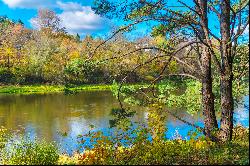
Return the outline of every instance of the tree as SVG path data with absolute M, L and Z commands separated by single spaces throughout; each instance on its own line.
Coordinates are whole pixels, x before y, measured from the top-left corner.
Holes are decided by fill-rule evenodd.
M 18 19 L 17 23 L 23 25 L 24 25 L 24 24 L 21 19 Z
M 220 70 L 221 93 L 221 128 L 220 137 L 224 140 L 232 140 L 233 118 L 233 113 L 234 105 L 232 89 L 233 77 L 233 63 L 237 48 L 238 44 L 238 40 L 240 36 L 244 31 L 249 23 L 249 16 L 244 16 L 243 10 L 248 6 L 249 1 L 241 1 L 234 6 L 230 0 L 223 0 L 220 4 L 220 14 L 217 15 L 220 20 L 220 31 L 221 35 L 220 44 L 220 52 L 221 62 L 220 66 L 221 72 Z M 234 31 L 236 21 L 238 21 L 238 28 L 236 34 Z M 234 10 L 234 7 L 239 8 Z M 238 15 L 238 19 L 236 18 Z
M 38 10 L 38 13 L 36 17 L 31 19 L 32 26 L 40 30 L 45 29 L 49 29 L 54 32 L 65 32 L 65 28 L 61 26 L 61 21 L 59 17 L 58 17 L 54 11 L 47 9 L 42 9 Z
M 22 56 L 22 50 L 23 46 L 27 41 L 30 37 L 30 32 L 28 29 L 24 28 L 24 26 L 18 22 L 15 22 L 11 20 L 6 17 L 4 19 L 4 16 L 0 22 L 0 29 L 1 33 L 0 38 L 0 56 L 4 59 L 8 58 L 7 59 L 8 64 L 6 65 L 10 67 L 11 60 L 12 60 L 12 66 L 14 66 L 14 64 L 13 62 L 16 61 L 18 63 L 20 63 Z
M 179 0 L 173 6 L 170 1 L 160 0 L 152 1 L 154 0 L 125 1 L 113 2 L 106 0 L 96 0 L 93 8 L 97 14 L 104 15 L 109 18 L 117 17 L 129 23 L 118 29 L 108 40 L 120 32 L 129 31 L 133 28 L 143 23 L 154 23 L 150 28 L 153 35 L 164 37 L 166 42 L 166 47 L 143 47 L 136 50 L 149 49 L 153 49 L 165 53 L 164 57 L 170 57 L 169 62 L 173 59 L 177 61 L 183 67 L 183 71 L 180 75 L 196 78 L 202 82 L 202 100 L 205 129 L 204 131 L 205 135 L 214 140 L 226 141 L 231 140 L 232 136 L 233 120 L 233 114 L 234 104 L 232 91 L 233 75 L 233 66 L 234 58 L 238 46 L 238 42 L 244 31 L 249 23 L 248 8 L 248 1 L 231 2 L 230 0 L 213 1 L 203 0 L 194 0 L 189 3 Z M 216 71 L 220 73 L 221 117 L 220 127 L 219 132 L 212 133 L 218 129 L 214 106 L 214 96 L 212 92 L 212 77 L 211 65 L 212 61 L 216 67 Z M 220 26 L 219 33 L 212 30 L 212 25 L 209 24 L 213 19 L 215 26 Z M 194 60 L 190 60 L 189 54 L 195 53 Z M 162 55 L 156 57 L 148 62 L 161 58 Z M 219 45 L 215 45 L 214 40 L 218 41 Z M 182 50 L 181 56 L 177 54 Z M 168 43 L 173 43 L 174 47 Z M 166 67 L 164 65 L 162 72 Z M 234 31 L 237 27 L 237 32 Z
M 77 33 L 75 37 L 78 43 L 79 42 L 81 41 L 80 37 L 81 36 Z

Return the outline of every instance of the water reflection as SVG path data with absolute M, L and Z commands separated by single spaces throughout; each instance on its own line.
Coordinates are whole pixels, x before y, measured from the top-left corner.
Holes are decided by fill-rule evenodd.
M 243 124 L 241 125 L 249 127 L 249 95 L 247 96 L 245 96 L 243 100 L 244 100 L 243 104 L 237 107 L 239 108 L 235 109 L 234 114 L 234 123 L 237 124 Z
M 33 137 L 43 138 L 49 141 L 55 141 L 61 145 L 63 150 L 68 152 L 77 148 L 77 143 L 76 139 L 77 135 L 87 133 L 90 129 L 90 124 L 95 125 L 97 129 L 103 130 L 104 132 L 108 131 L 109 125 L 109 121 L 112 117 L 110 115 L 110 110 L 115 107 L 119 106 L 118 102 L 109 91 L 103 91 L 101 92 L 83 92 L 73 95 L 66 96 L 63 94 L 30 95 L 0 95 L 0 126 L 4 126 L 9 129 L 17 130 L 23 129 L 25 133 Z M 193 128 L 169 116 L 166 125 L 168 129 L 166 137 L 171 139 L 176 129 L 178 129 L 180 134 L 185 137 L 189 131 Z M 241 106 L 235 110 L 235 119 L 237 123 L 241 122 L 244 126 L 248 126 L 249 118 L 249 110 Z M 179 109 L 178 114 L 188 120 L 202 126 L 202 120 L 199 115 L 193 117 Z M 139 122 L 145 122 L 147 118 L 147 112 L 139 109 L 133 120 Z M 249 104 L 249 96 L 245 96 L 245 104 Z M 65 133 L 66 138 L 61 135 Z

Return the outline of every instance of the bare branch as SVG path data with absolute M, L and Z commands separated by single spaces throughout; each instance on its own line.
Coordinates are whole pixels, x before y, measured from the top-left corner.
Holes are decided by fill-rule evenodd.
M 157 78 L 156 78 L 152 81 L 148 87 L 145 88 L 148 89 L 153 85 L 154 85 L 155 85 L 156 82 L 160 80 L 163 76 L 163 74 L 167 67 L 171 61 L 172 59 L 172 55 L 168 60 L 167 62 L 163 67 Z M 155 98 L 156 96 L 154 92 L 154 86 L 153 86 L 153 91 L 152 89 L 153 95 Z
M 167 49 L 172 50 L 170 51 L 154 46 L 146 47 L 142 47 L 129 52 L 124 54 L 120 56 L 116 56 L 102 60 L 97 63 L 100 63 L 104 61 L 115 59 L 129 55 L 139 51 L 148 49 L 149 51 L 149 49 L 153 50 L 157 50 L 161 52 L 168 53 L 166 54 L 171 54 L 175 55 L 176 54 L 183 49 L 193 44 L 198 43 L 200 43 L 196 41 L 193 41 L 189 42 L 176 50 L 173 54 L 171 51 L 172 51 L 175 49 L 170 47 Z
M 208 4 L 208 6 L 215 14 L 216 12 L 217 17 L 220 19 L 221 16 L 218 10 L 212 5 Z
M 171 74 L 167 76 L 182 76 L 189 77 L 196 80 L 200 81 L 202 80 L 190 74 L 182 73 L 178 74 Z
M 191 70 L 195 72 L 195 68 L 189 64 L 185 62 L 178 58 L 179 57 L 174 56 L 173 58 L 177 60 L 177 61 L 185 66 Z M 199 74 L 198 72 L 197 74 Z
M 236 11 L 235 12 L 237 15 L 239 13 L 246 8 L 249 4 L 249 0 L 247 1 L 246 2 L 243 7 Z M 241 4 L 240 3 L 240 5 L 241 5 Z
M 157 56 L 156 56 L 141 64 L 139 64 L 131 71 L 130 72 L 130 73 L 133 72 L 138 68 L 149 63 L 150 63 L 155 60 L 161 57 L 170 56 L 170 57 L 174 57 L 178 52 L 187 47 L 193 44 L 197 43 L 197 41 L 191 41 L 193 42 L 189 42 L 175 51 L 176 52 L 170 52 L 166 50 L 160 48 L 154 47 L 153 48 L 153 49 L 157 49 L 162 52 L 166 53 L 168 53 L 163 55 Z M 123 108 L 123 107 L 120 96 L 120 92 L 123 85 L 123 84 L 127 78 L 129 74 L 129 72 L 122 80 L 118 90 L 118 97 L 117 95 L 120 105 L 120 107 Z M 149 47 L 143 47 L 145 48 L 140 48 L 136 50 L 132 51 L 133 52 L 137 52 L 135 51 L 141 50 L 146 48 L 147 49 L 151 48 Z M 127 55 L 130 53 L 125 54 Z M 197 74 L 199 74 L 198 72 Z
M 209 30 L 209 34 L 213 37 L 219 42 L 221 42 L 221 39 L 214 34 L 212 33 L 210 29 L 207 30 Z
M 123 109 L 123 106 L 121 100 L 121 96 L 120 95 L 121 89 L 123 85 L 123 84 L 129 75 L 129 72 L 122 80 L 120 85 L 118 89 L 118 93 L 117 98 L 118 98 L 121 109 Z M 150 63 L 158 58 L 163 57 L 165 56 L 163 55 L 159 56 L 156 56 L 141 64 L 139 64 L 131 71 L 130 72 L 130 73 L 133 72 L 138 68 L 149 63 Z
M 175 118 L 183 122 L 184 123 L 196 128 L 196 129 L 200 130 L 204 133 L 205 132 L 204 128 L 201 127 L 191 123 L 181 118 L 175 114 L 166 109 L 165 110 L 165 111 Z
M 137 24 L 148 21 L 153 20 L 151 19 L 146 19 L 144 20 L 140 20 L 130 24 L 126 26 L 121 28 L 116 31 L 107 39 L 97 46 L 91 54 L 89 58 L 87 59 L 91 59 L 93 57 L 97 50 L 99 48 L 113 38 L 119 33 L 126 30 L 127 29 Z
M 200 16 L 200 13 L 193 9 L 193 8 L 189 6 L 185 3 L 179 0 L 177 1 L 186 7 L 190 10 L 194 12 L 195 13 Z
M 131 54 L 135 53 L 142 50 L 148 50 L 146 49 L 151 50 L 149 49 L 154 50 L 158 50 L 162 52 L 166 52 L 165 53 L 169 51 L 153 46 L 150 47 L 142 47 L 129 52 L 119 56 L 116 56 L 102 60 L 98 62 L 98 64 L 108 60 L 116 59 L 119 58 L 124 57 Z M 168 48 L 171 49 L 173 50 L 173 48 Z
M 243 27 L 242 29 L 239 27 L 237 32 L 235 36 L 233 38 L 228 44 L 231 44 L 240 37 L 245 30 L 246 28 L 249 24 L 249 15 L 246 23 Z

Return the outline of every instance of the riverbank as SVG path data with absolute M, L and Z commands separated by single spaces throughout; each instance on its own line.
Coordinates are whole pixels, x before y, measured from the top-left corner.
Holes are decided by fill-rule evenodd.
M 64 92 L 66 88 L 62 85 L 29 85 L 27 86 L 0 86 L 0 93 L 15 94 L 32 94 L 55 93 Z M 73 91 L 92 90 L 108 90 L 113 86 L 111 85 L 80 85 L 82 86 L 70 87 L 66 89 Z
M 55 93 L 59 93 L 71 91 L 71 92 L 82 91 L 101 91 L 110 90 L 115 86 L 111 84 L 109 85 L 81 85 L 77 86 L 67 87 L 63 85 L 18 85 L 12 86 L 14 85 L 8 86 L 0 86 L 0 94 L 36 94 Z M 145 84 L 135 84 L 131 85 L 124 85 L 127 86 L 131 86 L 135 87 L 138 86 L 147 85 Z

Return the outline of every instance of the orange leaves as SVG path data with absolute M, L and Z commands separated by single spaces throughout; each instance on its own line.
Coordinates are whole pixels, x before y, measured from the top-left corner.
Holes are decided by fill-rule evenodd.
M 17 24 L 13 26 L 12 31 L 13 34 L 20 34 L 22 32 L 23 28 L 24 27 L 20 24 Z

